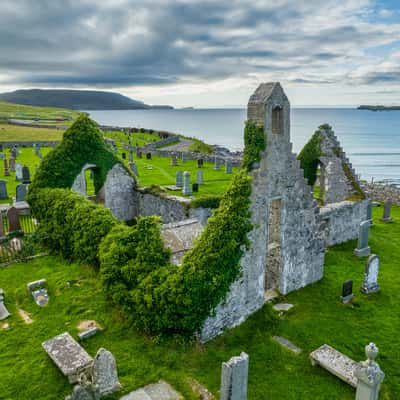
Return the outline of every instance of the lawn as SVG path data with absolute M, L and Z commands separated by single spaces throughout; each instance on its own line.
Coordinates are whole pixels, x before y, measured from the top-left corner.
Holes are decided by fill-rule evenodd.
M 83 319 L 96 319 L 105 330 L 82 344 L 93 357 L 100 346 L 113 352 L 116 357 L 123 391 L 109 398 L 118 399 L 121 395 L 149 383 L 163 379 L 168 381 L 189 400 L 196 399 L 190 388 L 189 380 L 195 378 L 218 397 L 221 362 L 244 351 L 250 355 L 249 388 L 248 400 L 305 400 L 354 400 L 355 392 L 352 388 L 321 368 L 310 366 L 308 353 L 326 342 L 356 360 L 365 360 L 364 345 L 373 340 L 380 349 L 379 363 L 386 374 L 381 393 L 381 400 L 398 399 L 400 391 L 399 361 L 400 341 L 398 334 L 400 327 L 400 275 L 398 271 L 398 250 L 400 246 L 400 207 L 393 210 L 394 224 L 384 224 L 379 221 L 383 208 L 374 209 L 374 224 L 370 242 L 372 251 L 381 256 L 380 293 L 367 296 L 358 291 L 362 283 L 365 259 L 360 260 L 353 256 L 355 241 L 329 249 L 326 259 L 325 275 L 322 281 L 290 294 L 280 300 L 294 304 L 294 308 L 282 317 L 271 318 L 272 309 L 268 304 L 239 327 L 228 331 L 224 335 L 205 345 L 176 338 L 165 339 L 145 337 L 129 326 L 117 309 L 111 307 L 105 298 L 97 274 L 86 266 L 68 263 L 57 257 L 46 257 L 0 269 L 0 285 L 5 291 L 5 303 L 12 315 L 8 319 L 9 329 L 0 331 L 0 391 L 2 398 L 12 400 L 30 400 L 38 397 L 42 400 L 61 399 L 73 389 L 41 348 L 42 342 L 67 330 L 77 338 L 77 324 Z M 49 284 L 50 304 L 45 308 L 37 307 L 26 291 L 26 282 L 45 277 Z M 339 299 L 342 281 L 353 278 L 356 307 L 342 304 Z M 299 356 L 294 354 L 272 341 L 271 335 L 282 335 L 304 350 Z M 18 308 L 28 311 L 34 322 L 28 326 L 16 313 Z M 67 281 L 74 283 L 68 289 Z
M 63 134 L 63 130 L 52 129 L 46 128 L 37 128 L 21 126 L 17 125 L 5 124 L 0 124 L 0 142 L 11 142 L 18 141 L 22 142 L 47 141 L 61 141 Z

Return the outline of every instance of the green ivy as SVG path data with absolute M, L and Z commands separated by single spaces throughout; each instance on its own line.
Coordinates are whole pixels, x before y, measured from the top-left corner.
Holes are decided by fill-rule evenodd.
M 94 184 L 96 192 L 103 186 L 108 172 L 119 160 L 108 148 L 103 139 L 102 131 L 98 128 L 97 124 L 93 121 L 85 114 L 81 114 L 68 130 L 65 131 L 62 142 L 51 152 L 44 158 L 40 166 L 30 187 L 30 192 L 35 191 L 36 188 L 71 188 L 76 177 L 81 171 L 84 165 L 88 163 L 96 165 L 94 171 Z
M 320 130 L 317 130 L 307 144 L 303 148 L 298 157 L 300 161 L 300 165 L 304 172 L 304 177 L 308 180 L 308 184 L 312 186 L 315 184 L 317 178 L 317 174 L 319 163 L 319 159 L 321 156 L 321 143 Z
M 196 198 L 190 202 L 190 207 L 193 208 L 209 208 L 214 209 L 219 207 L 221 199 L 221 196 L 206 196 L 202 197 Z
M 252 169 L 254 163 L 260 161 L 261 157 L 261 152 L 266 150 L 266 143 L 264 129 L 263 125 L 258 125 L 251 121 L 246 121 L 244 133 L 244 144 L 245 144 L 243 157 L 243 161 L 242 165 L 248 172 Z

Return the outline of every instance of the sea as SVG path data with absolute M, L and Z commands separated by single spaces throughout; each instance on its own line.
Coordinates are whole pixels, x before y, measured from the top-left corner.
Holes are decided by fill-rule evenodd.
M 400 111 L 385 111 L 377 112 L 347 108 L 291 108 L 291 140 L 293 144 L 293 149 L 297 154 L 320 125 L 326 123 L 331 125 L 361 179 L 400 186 Z M 246 109 L 176 109 L 172 110 L 136 110 L 88 111 L 92 118 L 100 124 L 106 125 L 125 126 L 163 130 L 198 138 L 208 143 L 222 146 L 234 151 L 243 150 L 243 132 L 246 115 Z

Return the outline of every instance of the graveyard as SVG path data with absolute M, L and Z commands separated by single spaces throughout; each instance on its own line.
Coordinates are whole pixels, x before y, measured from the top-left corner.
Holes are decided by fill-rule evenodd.
M 399 283 L 396 253 L 400 244 L 400 208 L 387 201 L 378 204 L 369 199 L 331 126 L 321 124 L 299 155 L 293 154 L 290 139 L 290 104 L 279 82 L 261 84 L 250 98 L 244 134 L 245 144 L 242 161 L 212 155 L 154 149 L 146 132 L 135 132 L 145 147 L 132 146 L 130 135 L 117 133 L 110 139 L 87 115 L 81 114 L 64 134 L 62 142 L 54 148 L 24 147 L 5 148 L 2 189 L 17 193 L 14 207 L 5 206 L 2 217 L 9 241 L 14 240 L 16 263 L 0 266 L 0 361 L 0 388 L 7 398 L 29 399 L 39 392 L 42 399 L 71 395 L 67 399 L 106 398 L 143 399 L 131 391 L 157 382 L 179 392 L 185 399 L 250 399 L 273 398 L 353 399 L 355 388 L 358 396 L 363 384 L 377 386 L 382 379 L 381 399 L 392 399 L 400 389 L 396 365 L 400 348 L 398 339 Z M 10 237 L 22 235 L 20 223 L 27 213 L 33 216 L 34 233 L 16 240 Z M 364 348 L 368 344 L 369 364 L 358 363 L 365 359 Z M 378 353 L 378 348 L 380 369 L 373 361 Z M 248 396 L 245 388 L 248 375 Z
M 394 207 L 392 211 L 394 222 L 390 224 L 381 223 L 382 207 L 375 207 L 370 242 L 371 250 L 381 256 L 380 292 L 367 296 L 358 291 L 362 284 L 365 259 L 357 259 L 353 254 L 355 241 L 333 247 L 327 254 L 324 280 L 280 298 L 278 302 L 287 302 L 295 305 L 289 312 L 280 314 L 267 305 L 238 328 L 227 331 L 224 335 L 205 345 L 176 338 L 150 337 L 137 332 L 117 309 L 112 307 L 104 297 L 97 275 L 86 266 L 67 262 L 58 257 L 48 257 L 0 269 L 0 281 L 5 293 L 6 304 L 11 314 L 6 321 L 10 327 L 0 330 L 0 390 L 5 399 L 32 399 L 39 393 L 42 400 L 54 399 L 54 392 L 61 398 L 71 392 L 71 386 L 41 348 L 42 342 L 66 330 L 76 336 L 80 320 L 96 320 L 103 329 L 99 334 L 83 342 L 84 347 L 93 357 L 100 346 L 113 352 L 117 360 L 119 378 L 124 390 L 108 398 L 119 399 L 122 394 L 161 379 L 168 382 L 188 400 L 198 399 L 191 389 L 191 379 L 195 379 L 218 397 L 220 381 L 220 363 L 243 351 L 250 355 L 248 399 L 272 398 L 299 399 L 306 394 L 309 398 L 325 400 L 337 399 L 354 400 L 354 389 L 321 368 L 312 367 L 308 358 L 309 353 L 324 343 L 328 343 L 357 361 L 364 359 L 363 347 L 371 340 L 380 347 L 379 364 L 386 374 L 381 393 L 381 399 L 395 399 L 400 390 L 400 380 L 397 372 L 400 344 L 397 339 L 399 327 L 400 298 L 397 253 L 400 243 L 400 208 Z M 46 308 L 39 308 L 26 293 L 26 283 L 46 276 L 48 281 L 50 301 Z M 340 302 L 341 282 L 353 278 L 354 284 L 355 306 L 345 305 Z M 303 350 L 297 355 L 272 340 L 273 334 L 287 338 Z M 26 310 L 34 322 L 27 325 L 18 314 L 18 309 Z

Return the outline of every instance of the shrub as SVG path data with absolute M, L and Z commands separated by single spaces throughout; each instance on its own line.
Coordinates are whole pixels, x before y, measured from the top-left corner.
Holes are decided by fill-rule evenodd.
M 304 172 L 304 177 L 308 180 L 308 184 L 312 186 L 315 184 L 317 177 L 317 173 L 321 155 L 321 141 L 320 132 L 321 131 L 317 130 L 307 144 L 303 148 L 298 157 L 300 165 Z
M 252 169 L 254 163 L 260 161 L 260 153 L 265 150 L 266 146 L 266 140 L 263 125 L 258 125 L 250 121 L 246 121 L 244 135 L 244 143 L 245 145 L 242 164 L 245 169 L 249 171 Z
M 210 208 L 215 209 L 213 208 L 218 208 L 221 200 L 221 196 L 205 196 L 203 197 L 198 197 L 191 201 L 190 206 L 192 208 Z

